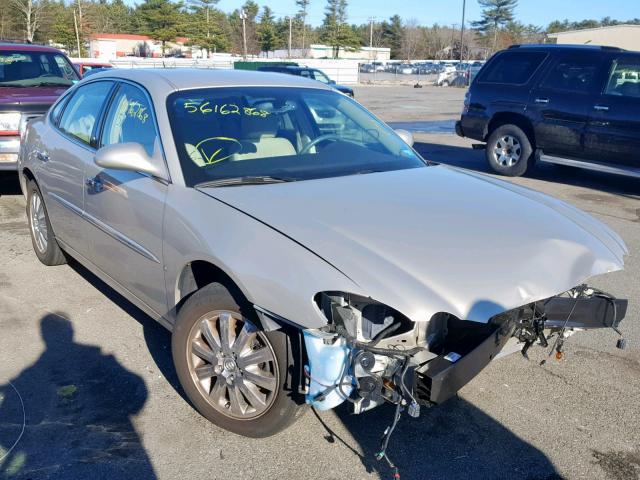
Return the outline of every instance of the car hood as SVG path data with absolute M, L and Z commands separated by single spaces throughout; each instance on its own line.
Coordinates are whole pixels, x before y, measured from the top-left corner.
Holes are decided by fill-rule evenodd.
M 10 87 L 0 87 L 0 106 L 20 106 L 27 105 L 49 106 L 54 103 L 61 94 L 65 92 L 68 87 L 26 87 L 22 88 Z
M 353 92 L 353 89 L 347 86 L 342 85 L 338 84 L 333 84 L 335 85 L 332 85 L 335 89 L 343 93 L 350 94 L 354 93 Z
M 487 176 L 442 166 L 280 184 L 202 189 L 208 194 L 278 230 L 323 258 L 350 278 L 364 294 L 397 309 L 415 321 L 429 320 L 434 313 L 445 311 L 464 319 L 486 322 L 495 314 L 567 291 L 592 276 L 621 269 L 627 249 L 621 238 L 605 225 L 572 206 L 541 193 Z

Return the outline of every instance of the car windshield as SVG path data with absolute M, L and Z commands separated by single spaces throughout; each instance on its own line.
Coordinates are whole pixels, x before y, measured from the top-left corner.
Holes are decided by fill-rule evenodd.
M 317 80 L 323 83 L 328 84 L 330 83 L 330 79 L 322 72 L 319 70 L 314 70 L 314 76 L 315 80 Z
M 247 177 L 267 177 L 294 181 L 385 171 L 425 167 L 427 163 L 388 127 L 354 101 L 339 93 L 317 89 L 269 87 L 231 87 L 176 92 L 168 98 L 167 105 L 176 144 L 186 183 L 191 186 L 206 182 Z
M 0 52 L 0 86 L 22 87 L 55 86 L 67 87 L 78 81 L 78 76 L 73 67 L 62 54 L 52 52 L 4 50 Z

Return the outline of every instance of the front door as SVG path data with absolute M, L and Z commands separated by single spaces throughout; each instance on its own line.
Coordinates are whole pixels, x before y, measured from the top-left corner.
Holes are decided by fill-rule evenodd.
M 527 108 L 533 122 L 536 144 L 540 148 L 547 154 L 580 158 L 583 154 L 583 137 L 590 113 L 590 109 L 597 95 L 597 91 L 600 84 L 602 71 L 605 62 L 600 55 L 584 54 L 573 54 L 559 57 L 551 66 L 540 82 L 531 92 Z
M 101 269 L 157 313 L 163 316 L 166 312 L 166 298 L 164 284 L 163 240 L 162 231 L 165 200 L 167 189 L 166 182 L 141 173 L 119 170 L 103 169 L 91 162 L 86 168 L 85 217 L 90 225 L 88 238 L 92 248 L 91 259 Z M 150 98 L 140 87 L 127 83 L 120 83 L 106 114 L 100 141 L 100 147 L 123 143 L 137 143 L 143 146 L 148 155 L 166 170 Z
M 640 169 L 640 55 L 623 54 L 614 60 L 609 73 L 609 77 L 603 92 L 592 105 L 592 110 L 585 138 L 585 149 L 591 153 L 590 158 L 595 161 Z

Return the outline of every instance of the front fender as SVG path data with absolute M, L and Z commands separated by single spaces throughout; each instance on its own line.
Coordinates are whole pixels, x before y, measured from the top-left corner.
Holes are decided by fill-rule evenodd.
M 328 290 L 343 290 L 365 295 L 358 285 L 328 263 L 281 233 L 238 210 L 194 189 L 171 185 L 167 197 L 164 232 L 165 281 L 169 312 L 174 312 L 178 300 L 175 293 L 179 277 L 185 265 L 196 260 L 206 261 L 216 266 L 230 277 L 251 303 L 280 316 L 304 328 L 320 328 L 328 322 L 313 300 L 317 292 Z

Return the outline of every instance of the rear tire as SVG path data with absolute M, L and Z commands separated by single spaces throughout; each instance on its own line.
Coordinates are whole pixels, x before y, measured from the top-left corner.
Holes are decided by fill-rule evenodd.
M 29 180 L 26 185 L 27 191 L 27 202 L 26 211 L 30 234 L 34 251 L 39 260 L 45 265 L 50 266 L 60 265 L 66 263 L 66 258 L 55 237 L 41 192 L 35 181 Z
M 304 410 L 302 398 L 297 392 L 297 385 L 290 379 L 294 366 L 294 356 L 292 352 L 292 339 L 282 330 L 267 332 L 259 331 L 250 320 L 253 316 L 251 307 L 235 289 L 231 291 L 221 284 L 212 283 L 193 294 L 180 309 L 172 338 L 172 354 L 178 377 L 185 392 L 198 411 L 210 421 L 220 427 L 240 435 L 259 438 L 273 435 L 286 428 L 296 420 Z
M 515 177 L 524 175 L 532 164 L 533 153 L 534 149 L 529 138 L 521 128 L 515 125 L 509 124 L 505 124 L 495 129 L 490 135 L 487 141 L 486 148 L 486 158 L 489 165 L 494 171 L 502 175 Z

